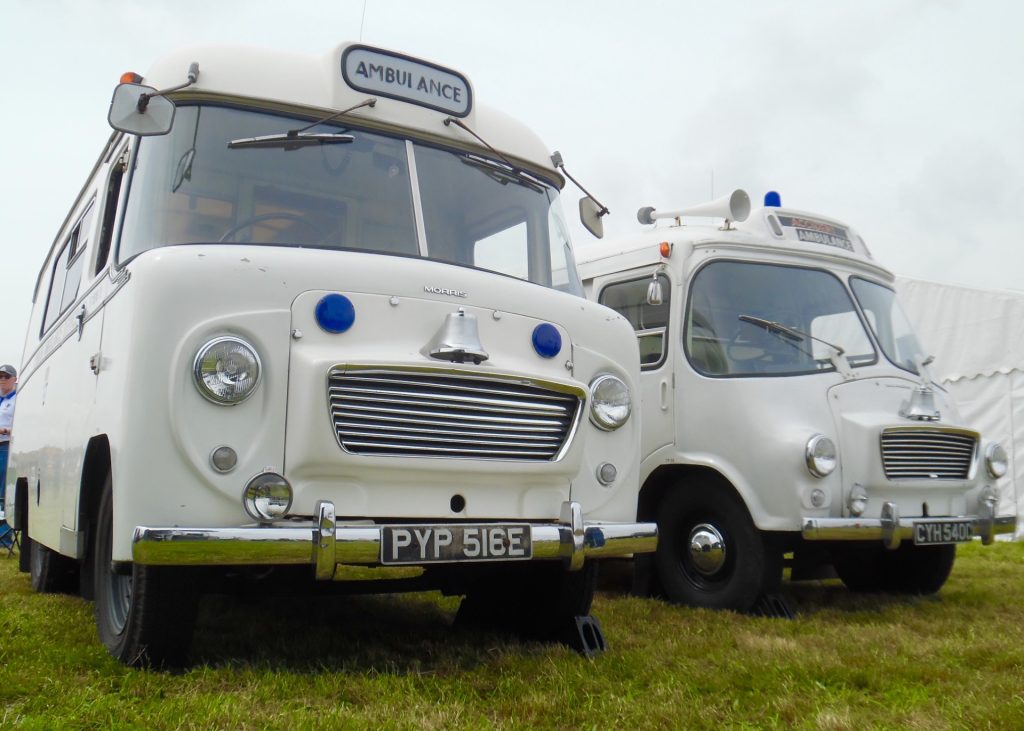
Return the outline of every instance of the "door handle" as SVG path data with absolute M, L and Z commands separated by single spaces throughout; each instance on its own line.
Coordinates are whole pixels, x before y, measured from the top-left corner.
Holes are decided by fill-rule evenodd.
M 83 303 L 78 313 L 76 314 L 78 339 L 80 340 L 82 336 L 84 328 L 84 324 L 86 315 L 86 307 Z
M 666 378 L 660 381 L 660 407 L 663 411 L 667 411 L 669 404 L 669 384 Z

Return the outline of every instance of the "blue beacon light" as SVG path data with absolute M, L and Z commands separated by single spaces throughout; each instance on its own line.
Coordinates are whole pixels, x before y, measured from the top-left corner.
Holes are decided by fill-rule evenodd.
M 557 329 L 554 325 L 547 323 L 543 323 L 535 327 L 532 334 L 532 343 L 535 350 L 541 357 L 547 358 L 551 358 L 555 356 L 560 352 L 562 344 L 561 337 Z
M 768 191 L 764 197 L 764 207 L 781 207 L 781 197 L 779 193 L 775 191 Z
M 333 293 L 322 297 L 315 308 L 315 317 L 318 324 L 323 330 L 335 334 L 345 332 L 353 325 L 355 318 L 354 306 L 350 299 L 341 294 Z

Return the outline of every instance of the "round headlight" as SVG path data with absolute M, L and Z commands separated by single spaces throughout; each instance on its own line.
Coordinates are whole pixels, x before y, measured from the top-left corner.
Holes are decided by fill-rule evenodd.
M 834 442 L 824 435 L 819 434 L 814 436 L 808 441 L 805 451 L 806 464 L 811 474 L 817 477 L 824 477 L 832 473 L 837 465 L 837 452 Z
M 606 374 L 598 377 L 591 383 L 591 419 L 594 424 L 601 429 L 609 431 L 619 428 L 627 421 L 631 412 L 631 398 L 628 386 L 620 379 L 612 375 Z
M 268 521 L 283 517 L 287 513 L 291 506 L 293 496 L 292 487 L 284 477 L 274 472 L 263 472 L 249 481 L 243 492 L 243 505 L 246 512 L 257 521 Z
M 252 394 L 259 382 L 261 370 L 260 360 L 254 349 L 244 341 L 235 337 L 225 336 L 210 341 L 201 347 L 197 353 L 194 364 L 194 379 L 199 392 L 210 401 L 222 405 L 232 405 L 242 402 Z
M 1004 448 L 998 443 L 992 443 L 987 448 L 985 454 L 986 466 L 990 476 L 997 479 L 1002 477 L 1007 473 L 1008 467 L 1008 457 Z

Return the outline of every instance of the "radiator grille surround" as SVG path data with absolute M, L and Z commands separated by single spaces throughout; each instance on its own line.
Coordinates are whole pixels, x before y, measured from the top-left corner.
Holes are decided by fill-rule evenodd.
M 587 393 L 582 387 L 510 376 L 447 371 L 339 366 L 330 370 L 328 381 L 328 408 L 338 444 L 347 452 L 360 455 L 451 458 L 543 462 L 561 459 L 576 432 Z
M 887 480 L 932 479 L 963 480 L 971 479 L 977 455 L 979 440 L 979 434 L 967 430 L 955 429 L 903 427 L 884 429 L 881 434 L 881 454 L 883 467 Z

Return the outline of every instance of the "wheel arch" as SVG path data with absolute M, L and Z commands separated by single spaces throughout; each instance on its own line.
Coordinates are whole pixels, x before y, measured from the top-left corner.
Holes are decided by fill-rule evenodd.
M 662 465 L 649 475 L 641 489 L 638 501 L 638 520 L 656 520 L 658 507 L 668 491 L 678 489 L 694 489 L 698 483 L 708 488 L 722 491 L 732 496 L 746 511 L 749 517 L 753 517 L 749 505 L 733 484 L 720 472 L 710 467 L 701 465 Z
M 86 448 L 82 471 L 78 507 L 78 530 L 85 535 L 86 556 L 91 543 L 91 537 L 96 521 L 105 481 L 111 465 L 109 440 L 105 433 L 90 438 Z

